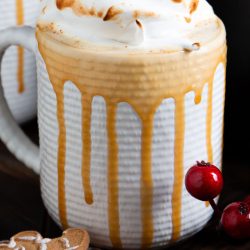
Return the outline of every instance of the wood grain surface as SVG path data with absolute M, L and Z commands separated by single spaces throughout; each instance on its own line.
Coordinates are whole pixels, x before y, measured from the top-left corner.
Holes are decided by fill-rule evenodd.
M 11 155 L 2 143 L 0 143 L 0 233 L 0 240 L 8 239 L 17 232 L 24 230 L 37 230 L 45 237 L 55 237 L 60 235 L 61 231 L 49 217 L 43 205 L 40 194 L 39 181 L 39 177 L 29 170 Z M 243 199 L 248 194 L 250 194 L 250 164 L 246 162 L 238 160 L 232 160 L 232 157 L 224 156 L 223 172 L 225 183 L 224 189 L 219 204 L 220 208 L 224 207 L 230 202 Z M 176 245 L 169 248 L 175 250 L 210 250 L 214 249 L 233 250 L 245 250 L 250 249 L 250 240 L 242 242 L 235 242 L 226 237 L 218 228 L 218 220 L 214 217 L 201 232 L 190 238 Z M 37 122 L 34 120 L 22 126 L 24 130 L 35 143 L 38 143 Z

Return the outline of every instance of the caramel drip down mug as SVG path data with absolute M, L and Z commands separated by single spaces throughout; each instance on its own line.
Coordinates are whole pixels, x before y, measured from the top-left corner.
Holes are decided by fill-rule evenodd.
M 73 227 L 86 228 L 90 234 L 92 244 L 101 247 L 117 249 L 139 249 L 163 247 L 192 235 L 203 227 L 212 215 L 212 209 L 203 202 L 193 199 L 187 192 L 183 184 L 185 171 L 198 160 L 208 160 L 221 167 L 225 83 L 225 70 L 226 53 L 225 30 L 223 24 L 219 22 L 219 32 L 197 51 L 189 52 L 185 51 L 169 52 L 159 51 L 124 53 L 119 50 L 97 50 L 91 47 L 78 49 L 59 41 L 56 34 L 47 32 L 38 26 L 35 34 L 34 30 L 28 27 L 10 28 L 1 33 L 0 42 L 1 55 L 8 46 L 16 44 L 26 47 L 36 55 L 38 84 L 38 113 L 40 144 L 40 158 L 38 148 L 27 139 L 13 120 L 5 102 L 0 105 L 0 137 L 17 157 L 37 173 L 40 173 L 42 197 L 50 215 L 62 228 Z

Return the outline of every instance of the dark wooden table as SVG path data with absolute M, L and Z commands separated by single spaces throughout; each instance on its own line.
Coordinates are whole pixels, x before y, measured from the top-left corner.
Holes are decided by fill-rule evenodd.
M 49 217 L 43 205 L 40 194 L 39 183 L 39 177 L 29 170 L 9 153 L 2 143 L 0 143 L 0 222 L 0 240 L 4 239 L 8 239 L 14 234 L 23 230 L 37 230 L 45 237 L 55 237 L 60 235 L 61 231 Z M 174 250 L 212 250 L 216 249 L 233 250 L 245 250 L 250 249 L 250 240 L 242 242 L 236 242 L 229 239 L 216 229 L 218 224 L 217 220 L 214 217 L 203 230 L 191 238 L 182 242 L 170 248 Z M 225 181 L 225 186 L 219 204 L 221 208 L 233 201 L 240 200 L 250 193 L 250 163 L 226 161 L 224 161 L 223 173 Z M 34 142 L 38 143 L 37 128 L 36 120 L 27 123 L 23 127 L 24 130 Z

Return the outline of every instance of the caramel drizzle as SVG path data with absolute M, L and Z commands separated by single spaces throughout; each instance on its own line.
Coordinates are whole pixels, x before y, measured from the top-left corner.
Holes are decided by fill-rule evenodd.
M 207 112 L 207 123 L 206 121 L 207 126 L 206 131 L 207 129 L 206 134 L 207 150 L 208 162 L 213 163 L 213 155 L 212 138 L 212 121 L 213 97 L 213 79 L 211 79 L 211 80 L 208 84 L 208 95 Z
M 25 87 L 24 86 L 24 50 L 22 47 L 18 47 L 17 49 L 18 59 L 18 68 L 17 72 L 18 88 L 18 93 L 22 93 L 23 92 Z M 16 0 L 16 19 L 17 25 L 23 25 L 24 21 L 24 15 L 23 4 L 23 0 Z
M 152 214 L 153 192 L 152 166 L 152 145 L 153 123 L 153 113 L 146 118 L 142 120 L 142 124 L 141 147 L 141 211 L 142 215 L 141 219 L 142 223 L 142 248 L 146 248 L 151 245 L 153 238 L 153 223 Z
M 82 172 L 83 186 L 85 201 L 88 205 L 93 203 L 93 195 L 90 178 L 91 153 L 91 124 L 92 102 L 92 96 L 88 96 L 87 94 L 82 93 L 82 158 L 83 156 L 82 163 Z
M 117 108 L 116 104 L 106 100 L 107 104 L 107 124 L 108 146 L 108 175 L 107 173 L 108 179 L 108 208 L 109 226 L 110 238 L 114 248 L 118 248 L 122 247 L 120 236 L 119 213 L 119 189 L 118 185 L 119 181 L 118 158 L 118 147 L 117 143 L 116 124 L 116 114 Z
M 57 81 L 55 77 L 53 80 L 53 86 L 57 99 L 57 118 L 59 127 L 58 144 L 58 178 L 58 198 L 59 214 L 61 222 L 63 229 L 68 228 L 67 215 L 66 199 L 65 194 L 65 166 L 66 138 L 66 132 L 64 114 L 64 97 L 63 92 L 64 82 Z
M 208 84 L 208 91 L 207 110 L 207 116 L 206 127 L 206 136 L 207 150 L 207 154 L 208 162 L 213 163 L 213 156 L 212 137 L 212 121 L 213 97 L 213 79 L 211 79 L 211 80 Z M 206 207 L 209 207 L 210 205 L 209 201 L 206 201 L 205 204 Z
M 82 116 L 83 158 L 82 168 L 83 182 L 86 203 L 91 204 L 93 197 L 90 181 L 90 157 L 91 151 L 90 147 L 91 141 L 90 125 L 91 115 L 91 105 L 93 96 L 103 96 L 106 102 L 107 114 L 108 163 L 108 214 L 110 238 L 112 243 L 115 248 L 123 248 L 120 237 L 119 206 L 119 172 L 118 151 L 116 128 L 116 118 L 117 104 L 121 102 L 127 102 L 132 106 L 141 119 L 142 123 L 141 148 L 141 205 L 142 237 L 142 245 L 144 249 L 152 245 L 153 237 L 153 217 L 152 213 L 153 197 L 152 158 L 152 149 L 153 117 L 162 100 L 173 97 L 176 103 L 175 120 L 175 146 L 174 181 L 172 199 L 172 241 L 176 241 L 180 237 L 181 227 L 181 210 L 183 182 L 183 159 L 185 124 L 185 94 L 191 91 L 195 91 L 195 103 L 200 104 L 204 84 L 209 83 L 209 89 L 212 88 L 211 71 L 213 78 L 218 64 L 225 60 L 225 50 L 222 51 L 216 64 L 209 70 L 210 74 L 209 79 L 204 79 L 199 83 L 193 84 L 190 79 L 185 86 L 177 90 L 174 88 L 166 89 L 164 93 L 160 93 L 155 102 L 151 100 L 136 101 L 128 97 L 113 98 L 112 93 L 108 93 L 106 89 L 101 89 L 97 86 L 87 85 L 77 79 L 85 77 L 80 75 L 82 70 L 70 73 L 64 72 L 64 65 L 60 66 L 57 62 L 57 67 L 60 67 L 60 74 L 57 73 L 59 69 L 54 68 L 55 61 L 44 39 L 38 33 L 38 42 L 40 38 L 44 46 L 39 43 L 39 48 L 47 67 L 47 70 L 57 98 L 57 111 L 59 127 L 58 166 L 58 178 L 59 214 L 63 227 L 67 226 L 66 200 L 65 197 L 65 167 L 66 133 L 64 117 L 63 96 L 63 90 L 64 82 L 70 79 L 76 86 L 82 94 L 82 98 L 83 112 Z M 207 123 L 212 123 L 212 112 L 207 112 Z M 207 138 L 211 138 L 211 130 L 211 125 L 207 125 Z M 210 148 L 211 139 L 207 140 L 207 147 Z M 211 105 L 211 96 L 208 97 L 208 105 Z M 70 61 L 74 65 L 77 61 Z
M 206 121 L 207 126 L 206 131 L 207 151 L 208 162 L 213 163 L 213 155 L 212 136 L 212 119 L 213 101 L 213 89 L 214 79 L 211 79 L 211 80 L 208 85 L 208 91 L 207 110 L 207 123 Z M 223 95 L 225 100 L 225 84 L 226 74 L 225 76 L 226 68 L 226 60 L 225 60 L 221 63 L 223 63 L 224 71 L 224 93 Z M 209 201 L 206 201 L 205 203 L 206 207 L 209 207 L 210 205 Z M 224 125 L 224 121 L 223 123 L 222 129 L 222 133 L 223 135 Z M 224 111 L 224 99 L 223 101 L 223 113 Z
M 224 117 L 225 107 L 225 103 L 226 87 L 226 58 L 223 63 L 224 71 L 224 84 L 223 89 L 224 93 L 223 94 L 223 107 L 222 112 L 223 112 L 222 116 L 223 118 L 222 125 L 222 129 L 221 133 L 223 136 L 224 126 Z M 221 150 L 223 153 L 224 144 L 224 140 L 222 140 Z
M 181 200 L 182 196 L 183 166 L 183 156 L 184 144 L 185 122 L 185 109 L 184 96 L 180 95 L 175 98 L 175 105 L 176 109 L 175 114 L 175 137 L 174 160 L 175 158 L 174 167 L 174 182 L 172 198 L 172 241 L 176 241 L 179 238 L 181 229 Z

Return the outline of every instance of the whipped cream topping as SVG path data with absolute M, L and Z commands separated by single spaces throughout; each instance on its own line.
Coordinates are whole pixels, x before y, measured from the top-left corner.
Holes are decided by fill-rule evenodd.
M 199 48 L 199 43 L 192 34 L 196 34 L 199 29 L 204 31 L 204 25 L 206 25 L 206 29 L 211 26 L 216 27 L 215 24 L 217 19 L 211 7 L 206 0 L 42 0 L 42 9 L 40 17 L 38 21 L 38 28 L 51 31 L 74 40 L 75 44 L 88 43 L 99 45 L 110 45 L 113 47 L 152 48 L 163 47 L 167 49 L 181 49 L 194 50 Z

